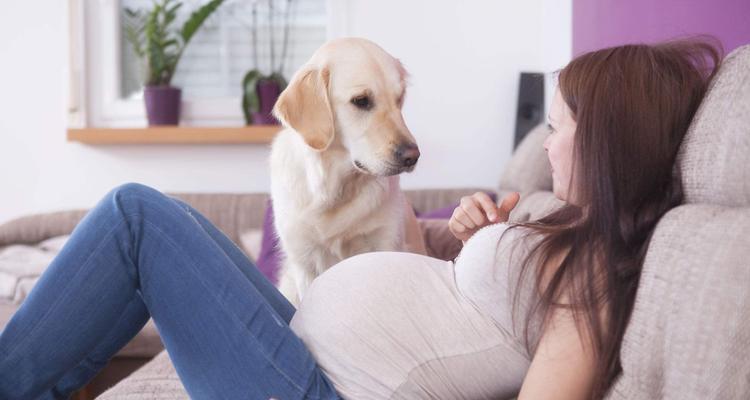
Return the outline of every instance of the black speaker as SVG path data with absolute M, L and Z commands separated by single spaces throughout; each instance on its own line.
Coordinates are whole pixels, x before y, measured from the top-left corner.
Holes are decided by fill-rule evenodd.
M 516 121 L 514 143 L 514 150 L 528 132 L 544 120 L 544 74 L 540 73 L 523 72 L 520 74 Z

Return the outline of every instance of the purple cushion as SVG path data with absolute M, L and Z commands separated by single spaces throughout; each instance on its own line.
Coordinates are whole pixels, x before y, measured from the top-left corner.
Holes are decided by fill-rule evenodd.
M 280 259 L 281 255 L 279 245 L 279 239 L 276 233 L 273 221 L 273 213 L 272 202 L 269 198 L 264 217 L 262 229 L 263 229 L 260 253 L 256 262 L 258 269 L 275 285 L 278 281 L 278 275 L 280 267 Z
M 423 212 L 419 212 L 415 209 L 415 214 L 417 218 L 428 219 L 449 219 L 452 215 L 453 211 L 458 205 L 458 203 L 449 206 Z
M 452 215 L 455 208 L 459 206 L 459 202 L 457 202 L 448 206 L 436 209 L 423 212 L 419 212 L 415 209 L 415 214 L 417 218 L 428 219 L 449 219 Z M 486 192 L 494 202 L 497 202 L 497 197 L 496 193 L 492 192 Z

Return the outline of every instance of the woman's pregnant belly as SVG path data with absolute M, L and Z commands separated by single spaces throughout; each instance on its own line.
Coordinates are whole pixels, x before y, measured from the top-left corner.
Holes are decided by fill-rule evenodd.
M 453 263 L 410 253 L 377 252 L 359 255 L 343 261 L 327 271 L 312 283 L 290 324 L 291 328 L 305 343 L 341 395 L 349 399 L 500 399 L 513 397 L 519 390 L 529 364 L 528 358 L 508 331 L 483 314 L 456 289 Z

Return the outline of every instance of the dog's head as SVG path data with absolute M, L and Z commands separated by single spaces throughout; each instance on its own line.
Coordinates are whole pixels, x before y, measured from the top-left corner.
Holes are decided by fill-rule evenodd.
M 361 172 L 376 175 L 385 176 L 413 170 L 420 154 L 414 138 L 404 122 L 401 110 L 405 96 L 407 73 L 400 62 L 371 41 L 358 38 L 334 39 L 321 47 L 313 56 L 292 78 L 289 85 L 281 94 L 274 108 L 274 114 L 282 123 L 298 132 L 309 146 L 318 151 L 324 151 L 333 146 L 340 146 L 347 150 L 353 166 Z

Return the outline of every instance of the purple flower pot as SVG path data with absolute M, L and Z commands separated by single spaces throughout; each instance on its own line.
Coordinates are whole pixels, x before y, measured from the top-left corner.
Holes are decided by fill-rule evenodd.
M 158 86 L 146 86 L 144 90 L 144 95 L 147 117 L 149 126 L 160 125 L 178 125 L 180 115 L 181 89 L 166 85 Z
M 273 116 L 271 112 L 281 92 L 281 87 L 275 80 L 269 79 L 263 79 L 258 81 L 256 88 L 260 105 L 260 110 L 257 112 L 252 112 L 252 124 L 257 125 L 268 125 L 279 124 L 279 121 Z

